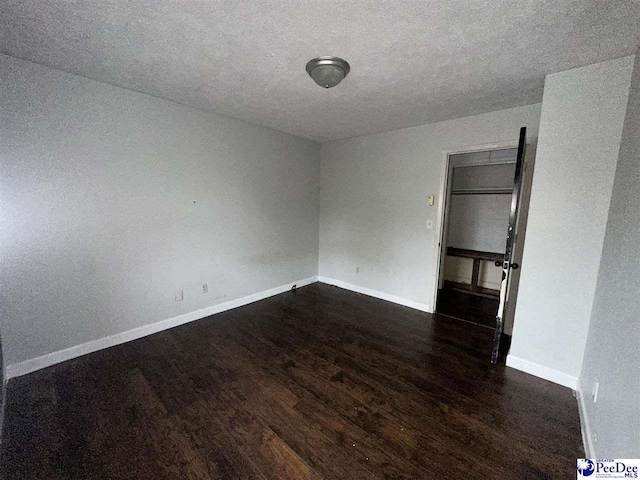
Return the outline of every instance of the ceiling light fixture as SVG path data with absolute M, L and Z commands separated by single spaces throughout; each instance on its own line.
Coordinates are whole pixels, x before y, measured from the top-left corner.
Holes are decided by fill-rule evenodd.
M 348 62 L 340 58 L 332 56 L 320 56 L 309 61 L 306 66 L 306 71 L 317 84 L 324 88 L 331 88 L 337 85 L 346 77 L 350 70 L 350 66 Z

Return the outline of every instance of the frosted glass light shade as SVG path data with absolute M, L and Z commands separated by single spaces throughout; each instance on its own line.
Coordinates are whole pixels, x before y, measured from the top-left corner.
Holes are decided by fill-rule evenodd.
M 331 88 L 336 86 L 343 80 L 350 70 L 350 67 L 348 63 L 340 58 L 328 56 L 324 56 L 313 59 L 307 64 L 306 69 L 313 80 L 320 86 L 324 88 Z

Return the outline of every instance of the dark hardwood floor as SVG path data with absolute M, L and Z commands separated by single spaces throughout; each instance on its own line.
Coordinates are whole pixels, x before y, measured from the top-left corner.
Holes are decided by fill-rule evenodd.
M 576 400 L 570 390 L 511 369 L 489 366 L 491 329 L 438 317 L 326 285 L 316 284 L 10 380 L 1 466 L 7 479 L 448 479 L 508 479 L 575 478 L 575 458 L 583 456 Z
M 439 313 L 493 328 L 495 328 L 499 301 L 499 298 L 490 298 L 474 295 L 470 293 L 444 288 L 439 290 L 438 294 L 437 309 Z

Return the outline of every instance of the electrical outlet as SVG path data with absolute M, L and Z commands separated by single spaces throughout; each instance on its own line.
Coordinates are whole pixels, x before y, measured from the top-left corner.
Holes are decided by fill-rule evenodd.
M 177 290 L 175 293 L 175 300 L 176 302 L 183 301 L 184 297 L 183 290 Z
M 599 381 L 596 380 L 593 385 L 592 394 L 593 402 L 596 403 L 599 389 Z
M 204 294 L 208 293 L 208 285 L 207 283 L 203 283 L 202 286 L 202 293 Z
M 435 197 L 434 195 L 430 195 L 429 197 L 428 195 L 428 204 L 429 206 L 433 206 L 435 202 Z

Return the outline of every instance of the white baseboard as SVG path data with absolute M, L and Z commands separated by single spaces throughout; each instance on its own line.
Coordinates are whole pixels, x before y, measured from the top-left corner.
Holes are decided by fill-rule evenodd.
M 578 406 L 583 443 L 585 451 L 585 458 L 596 459 L 596 454 L 593 442 L 593 437 L 588 416 L 585 402 L 589 397 L 585 395 L 580 382 L 578 382 L 578 387 L 576 390 L 576 395 Z
M 335 286 L 384 300 L 426 312 L 433 313 L 430 307 L 430 305 L 400 297 L 390 294 L 382 292 L 359 286 L 338 280 L 322 276 L 318 276 L 318 280 L 319 282 Z
M 578 378 L 548 367 L 540 365 L 508 354 L 506 362 L 507 366 L 535 376 L 569 388 L 575 391 L 578 385 Z
M 294 284 L 299 287 L 318 282 L 318 277 L 315 276 L 293 282 L 264 291 L 195 311 L 123 332 L 88 342 L 21 362 L 6 366 L 7 379 L 18 377 L 49 366 L 109 347 L 124 343 L 212 315 L 246 305 L 290 290 Z

